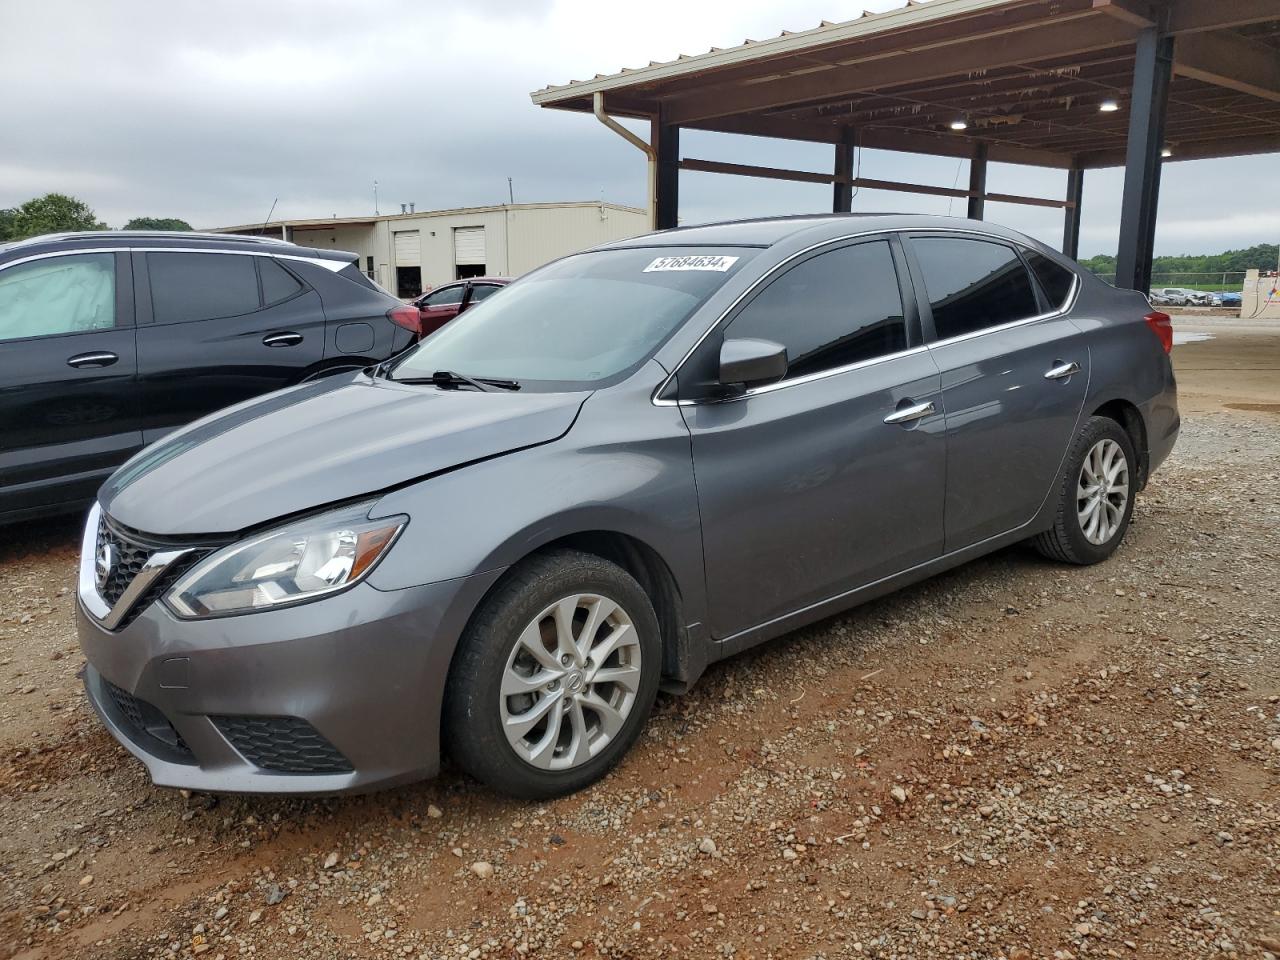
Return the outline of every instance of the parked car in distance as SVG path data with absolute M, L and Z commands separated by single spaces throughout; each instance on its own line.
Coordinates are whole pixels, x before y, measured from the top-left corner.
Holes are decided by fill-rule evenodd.
M 1168 287 L 1166 288 L 1152 289 L 1151 294 L 1153 298 L 1158 297 L 1162 305 L 1186 306 L 1190 302 L 1187 291 L 1182 288 Z M 1155 299 L 1151 302 L 1156 303 Z
M 1148 296 L 1148 301 L 1154 306 L 1160 306 L 1181 305 L 1176 303 L 1173 298 L 1165 295 L 1153 289 Z
M 414 300 L 413 304 L 420 312 L 419 336 L 426 336 L 434 332 L 474 304 L 481 302 L 512 281 L 509 277 L 479 277 L 456 281 L 442 285 L 424 293 Z
M 361 790 L 435 775 L 445 748 L 461 768 L 500 790 L 523 797 L 551 797 L 599 779 L 635 742 L 659 688 L 686 690 L 711 662 L 994 550 L 1028 540 L 1052 560 L 1085 565 L 1108 559 L 1123 539 L 1140 489 L 1173 448 L 1179 429 L 1169 320 L 1136 292 L 1115 289 L 1036 241 L 989 223 L 901 214 L 771 219 L 682 228 L 617 242 L 543 266 L 384 366 L 257 399 L 179 431 L 135 457 L 105 484 L 83 532 L 77 610 L 88 695 L 109 731 L 143 762 L 157 784 L 211 791 L 323 792 Z
M 356 268 L 354 254 L 306 248 L 271 239 L 214 234 L 116 231 L 44 236 L 0 246 L 0 480 L 0 523 L 85 507 L 103 480 L 128 457 L 172 430 L 217 409 L 317 377 L 356 370 L 388 358 L 413 342 L 418 313 L 375 286 Z
M 1223 291 L 1218 294 L 1220 302 L 1222 306 L 1241 306 L 1242 302 L 1242 294 L 1237 291 Z

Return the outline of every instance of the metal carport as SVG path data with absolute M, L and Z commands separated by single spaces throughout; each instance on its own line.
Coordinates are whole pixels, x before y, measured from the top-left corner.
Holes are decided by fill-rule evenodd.
M 1148 289 L 1162 161 L 1280 151 L 1280 0 L 936 0 L 900 9 L 709 52 L 535 91 L 531 99 L 542 107 L 592 112 L 646 152 L 650 163 L 650 211 L 656 228 L 676 226 L 680 169 L 833 184 L 833 210 L 848 211 L 854 187 L 965 197 L 970 218 L 982 218 L 987 199 L 1064 208 L 1064 252 L 1076 256 L 1084 175 L 1087 169 L 1125 165 L 1117 286 Z M 832 174 L 762 167 L 681 156 L 680 129 L 696 129 L 835 144 Z M 951 188 L 866 179 L 855 175 L 854 151 L 860 147 L 971 158 L 969 187 Z M 1009 196 L 987 190 L 989 160 L 1070 170 L 1063 199 Z M 612 121 L 615 115 L 650 121 L 648 142 Z

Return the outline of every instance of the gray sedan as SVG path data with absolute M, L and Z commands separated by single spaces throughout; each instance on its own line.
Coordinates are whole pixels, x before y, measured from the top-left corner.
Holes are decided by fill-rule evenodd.
M 1113 289 L 1036 241 L 986 223 L 910 216 L 836 216 L 724 223 L 652 234 L 565 258 L 528 275 L 392 362 L 244 402 L 178 431 L 134 457 L 104 485 L 84 531 L 78 595 L 88 695 L 106 726 L 163 785 L 215 791 L 331 792 L 369 789 L 435 775 L 445 750 L 461 768 L 504 792 L 548 798 L 601 778 L 636 740 L 658 690 L 685 691 L 713 661 L 1020 540 L 1063 563 L 1094 564 L 1111 556 L 1125 535 L 1137 493 L 1174 446 L 1179 427 L 1168 320 L 1137 293 Z

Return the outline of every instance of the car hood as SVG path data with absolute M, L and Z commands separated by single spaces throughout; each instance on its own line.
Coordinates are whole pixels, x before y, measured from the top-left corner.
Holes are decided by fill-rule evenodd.
M 443 471 L 557 439 L 567 433 L 587 395 L 583 393 L 482 392 L 393 383 L 361 375 L 353 379 L 333 378 L 275 393 L 223 410 L 172 434 L 141 452 L 118 470 L 101 489 L 99 498 L 104 510 L 119 523 L 158 537 L 235 533 L 287 515 L 384 491 Z

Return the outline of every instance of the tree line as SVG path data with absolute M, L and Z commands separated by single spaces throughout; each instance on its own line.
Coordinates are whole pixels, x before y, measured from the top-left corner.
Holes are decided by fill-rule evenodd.
M 1241 274 L 1250 269 L 1275 270 L 1280 252 L 1280 244 L 1263 244 L 1213 255 L 1187 255 L 1154 257 L 1152 267 L 1153 276 L 1159 277 L 1161 286 L 1175 286 L 1210 282 L 1215 278 L 1204 275 Z M 1116 274 L 1116 256 L 1098 255 L 1078 262 L 1097 275 L 1110 277 Z M 1228 277 L 1228 282 L 1234 282 L 1238 277 Z
M 100 221 L 90 206 L 79 199 L 61 193 L 50 193 L 27 201 L 13 208 L 0 208 L 0 243 L 20 240 L 39 235 L 53 233 L 107 230 L 108 226 Z M 171 218 L 136 217 L 124 225 L 124 230 L 173 230 L 190 231 L 193 227 L 183 219 Z

